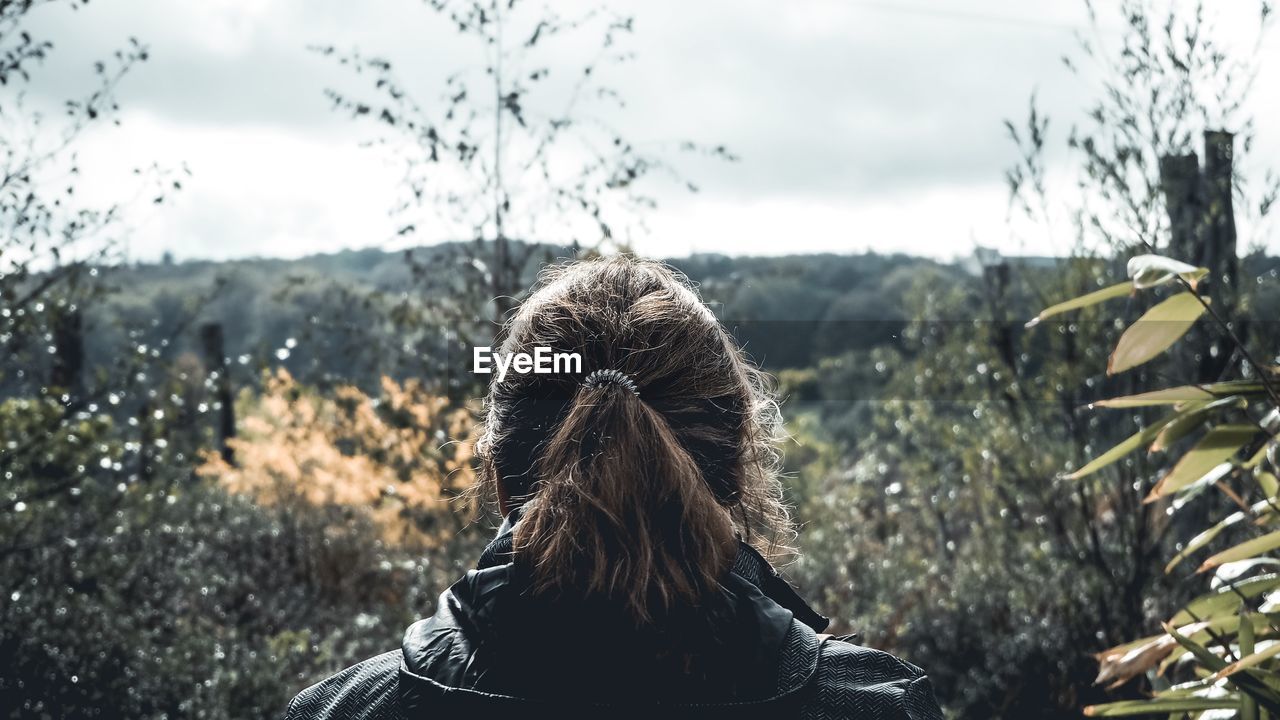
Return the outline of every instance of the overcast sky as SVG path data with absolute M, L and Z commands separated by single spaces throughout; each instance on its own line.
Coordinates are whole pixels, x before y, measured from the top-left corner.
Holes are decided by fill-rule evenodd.
M 1074 48 L 1073 32 L 1088 24 L 1080 0 L 1028 3 L 1015 0 L 844 0 L 828 2 L 637 0 L 609 4 L 635 17 L 634 62 L 610 71 L 608 79 L 628 103 L 616 122 L 630 139 L 660 148 L 680 139 L 726 144 L 742 160 L 731 164 L 675 154 L 670 160 L 703 190 L 691 195 L 674 182 L 651 185 L 661 204 L 647 218 L 649 233 L 636 242 L 639 251 L 663 257 L 710 251 L 745 253 L 901 251 L 947 258 L 968 254 L 977 243 L 1013 253 L 1061 253 L 1036 231 L 1010 232 L 1003 172 L 1015 157 L 1001 120 L 1022 118 L 1033 90 L 1053 117 L 1058 141 L 1096 89 L 1064 69 L 1060 57 Z M 302 255 L 358 247 L 403 245 L 389 211 L 398 194 L 400 169 L 383 154 L 360 145 L 377 131 L 331 110 L 323 90 L 365 86 L 308 45 L 331 44 L 389 58 L 426 98 L 441 93 L 446 73 L 484 62 L 476 47 L 459 41 L 446 23 L 417 0 L 97 0 L 76 13 L 59 6 L 40 8 L 33 27 L 55 40 L 55 52 L 31 83 L 32 103 L 51 102 L 89 86 L 91 64 L 135 35 L 151 48 L 151 57 L 119 88 L 123 124 L 93 132 L 79 148 L 88 198 L 109 200 L 132 194 L 130 169 L 143 162 L 188 166 L 192 175 L 171 205 L 136 207 L 128 247 L 132 259 L 153 259 L 168 249 L 180 259 Z M 1275 157 L 1280 131 L 1274 36 L 1268 42 L 1253 107 L 1270 109 L 1259 119 L 1259 155 Z M 1218 22 L 1227 39 L 1253 40 L 1253 5 Z M 421 220 L 415 243 L 457 236 L 456 227 Z M 1063 182 L 1070 178 L 1066 155 L 1058 153 L 1052 171 Z M 587 4 L 557 0 L 556 7 L 566 14 Z

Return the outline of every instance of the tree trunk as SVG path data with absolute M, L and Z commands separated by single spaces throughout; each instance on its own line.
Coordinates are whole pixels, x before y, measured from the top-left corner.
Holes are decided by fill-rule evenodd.
M 1164 156 L 1160 161 L 1161 186 L 1170 223 L 1170 238 L 1167 252 L 1172 258 L 1207 268 L 1209 273 L 1200 292 L 1212 300 L 1215 310 L 1225 318 L 1233 318 L 1238 302 L 1238 281 L 1239 265 L 1233 205 L 1233 133 L 1209 129 L 1204 134 L 1204 165 L 1202 169 L 1195 154 Z M 1197 328 L 1189 333 L 1181 345 L 1185 350 L 1180 354 L 1187 367 L 1196 368 L 1192 382 L 1211 382 L 1218 379 L 1226 368 L 1231 356 L 1219 331 Z
M 83 322 L 79 308 L 69 307 L 55 309 L 53 333 L 54 354 L 50 377 L 50 386 L 68 397 L 67 406 L 75 406 L 83 397 L 82 379 L 84 361 Z
M 206 323 L 201 328 L 201 338 L 206 361 L 215 390 L 215 396 L 219 410 L 218 438 L 221 457 L 229 464 L 234 464 L 234 454 L 228 441 L 235 437 L 235 417 L 233 400 L 224 352 L 223 330 L 220 323 Z
M 1212 271 L 1213 282 L 1211 289 L 1225 316 L 1230 317 L 1237 303 L 1239 263 L 1237 252 L 1237 239 L 1233 206 L 1233 154 L 1234 134 L 1223 131 L 1205 131 L 1205 163 L 1203 176 L 1205 207 L 1201 264 Z
M 1196 250 L 1198 245 L 1197 230 L 1201 213 L 1201 189 L 1199 162 L 1196 153 L 1181 155 L 1161 157 L 1159 164 L 1162 191 L 1164 195 L 1171 232 L 1166 254 L 1176 259 L 1191 263 L 1196 263 Z

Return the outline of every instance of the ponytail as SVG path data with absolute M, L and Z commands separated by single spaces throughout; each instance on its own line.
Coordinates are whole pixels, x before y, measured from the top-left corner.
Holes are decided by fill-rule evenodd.
M 737 543 L 731 515 L 717 500 L 696 461 L 682 445 L 663 415 L 622 384 L 581 385 L 560 425 L 549 436 L 538 460 L 538 480 L 515 528 L 515 553 L 532 568 L 535 592 L 605 596 L 621 604 L 637 623 L 651 623 L 674 608 L 699 605 L 733 561 Z

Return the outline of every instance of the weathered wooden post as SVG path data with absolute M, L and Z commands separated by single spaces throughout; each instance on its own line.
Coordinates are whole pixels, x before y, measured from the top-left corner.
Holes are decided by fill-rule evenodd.
M 1163 156 L 1159 163 L 1161 186 L 1170 223 L 1170 237 L 1166 253 L 1173 258 L 1190 263 L 1196 263 L 1197 236 L 1202 204 L 1199 159 L 1195 152 L 1187 154 Z
M 1204 135 L 1205 159 L 1203 176 L 1205 206 L 1202 233 L 1201 265 L 1213 271 L 1213 282 L 1209 289 L 1223 310 L 1224 317 L 1232 316 L 1238 301 L 1239 260 L 1237 254 L 1237 238 L 1233 205 L 1233 170 L 1234 134 L 1223 131 L 1207 131 Z
M 1238 281 L 1239 265 L 1232 193 L 1234 134 L 1225 131 L 1207 130 L 1203 136 L 1205 161 L 1202 167 L 1195 153 L 1161 157 L 1159 165 L 1162 191 L 1170 224 L 1170 238 L 1166 252 L 1173 258 L 1207 268 L 1209 273 L 1200 292 L 1211 300 L 1214 309 L 1222 318 L 1232 321 L 1238 302 Z M 1183 345 L 1189 364 L 1197 368 L 1193 382 L 1212 382 L 1220 377 L 1232 355 L 1221 343 L 1220 332 L 1195 329 Z M 1237 321 L 1237 336 L 1244 337 L 1243 328 Z
M 224 461 L 231 465 L 234 461 L 234 453 L 228 441 L 235 437 L 235 417 L 233 400 L 224 352 L 224 341 L 221 323 L 211 322 L 203 324 L 200 332 L 206 362 L 214 389 L 214 396 L 219 408 L 219 452 Z
M 83 321 L 79 308 L 74 306 L 53 308 L 53 360 L 50 375 L 50 386 L 65 394 L 68 398 L 67 405 L 76 405 L 83 397 L 82 379 L 84 360 Z

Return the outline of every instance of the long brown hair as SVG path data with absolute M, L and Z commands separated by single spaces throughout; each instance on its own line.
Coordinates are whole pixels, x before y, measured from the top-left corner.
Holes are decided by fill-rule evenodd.
M 537 347 L 581 354 L 583 374 L 508 374 L 490 385 L 484 431 L 477 448 L 483 464 L 482 476 L 506 505 L 522 507 L 514 533 L 515 557 L 530 569 L 536 591 L 606 597 L 616 600 L 640 624 L 655 622 L 674 609 L 700 606 L 734 560 L 739 536 L 771 555 L 791 538 L 790 524 L 776 476 L 778 411 L 764 374 L 754 367 L 682 275 L 665 265 L 623 255 L 562 265 L 545 272 L 538 286 L 506 326 L 500 353 L 533 352 Z M 596 370 L 616 370 L 634 382 L 634 391 L 623 382 L 583 383 L 584 375 Z

